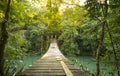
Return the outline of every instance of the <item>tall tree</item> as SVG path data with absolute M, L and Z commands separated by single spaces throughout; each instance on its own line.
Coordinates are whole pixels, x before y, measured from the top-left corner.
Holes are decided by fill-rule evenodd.
M 107 21 L 108 7 L 107 0 L 105 0 L 103 3 L 103 15 L 102 26 L 101 24 L 102 28 L 99 44 L 97 49 L 96 58 L 96 76 L 99 76 L 100 74 L 100 63 L 99 59 L 102 48 L 104 41 L 105 27 L 107 25 Z
M 87 0 L 87 7 L 90 7 L 88 8 L 90 16 L 91 17 L 100 21 L 101 25 L 101 30 L 102 28 L 100 38 L 98 46 L 96 53 L 96 76 L 99 76 L 100 74 L 100 53 L 101 55 L 102 48 L 104 41 L 105 27 L 107 25 L 107 21 L 108 9 L 108 2 L 107 4 L 108 0 L 103 0 L 105 1 L 99 0 L 100 1 L 94 0 Z
M 7 42 L 8 36 L 7 27 L 7 23 L 9 19 L 10 10 L 11 4 L 11 0 L 8 0 L 7 7 L 5 8 L 7 8 L 5 13 L 5 17 L 2 23 L 1 24 L 1 31 L 0 44 L 0 57 L 1 55 L 0 62 L 0 75 L 3 76 L 4 76 L 4 69 L 3 71 L 4 63 L 4 57 L 5 47 Z

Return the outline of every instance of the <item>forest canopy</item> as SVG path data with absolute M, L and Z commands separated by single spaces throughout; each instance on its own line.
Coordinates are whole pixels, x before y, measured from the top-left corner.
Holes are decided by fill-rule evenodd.
M 97 68 L 95 75 L 98 76 L 100 73 L 99 67 L 99 63 L 102 59 L 106 62 L 113 63 L 115 66 L 114 70 L 116 70 L 118 76 L 120 75 L 119 67 L 120 61 L 120 18 L 120 0 L 0 0 L 0 58 L 0 75 L 5 76 L 8 74 L 10 75 L 10 71 L 5 71 L 10 68 L 7 64 L 13 64 L 13 63 L 17 66 L 19 62 L 15 62 L 15 60 L 19 60 L 21 62 L 24 58 L 26 56 L 30 54 L 39 55 L 43 55 L 47 50 L 49 46 L 51 38 L 56 38 L 60 49 L 63 54 L 67 56 L 91 56 L 96 57 L 96 70 Z M 12 68 L 16 68 L 16 67 L 11 65 Z M 12 76 L 13 72 L 11 75 Z

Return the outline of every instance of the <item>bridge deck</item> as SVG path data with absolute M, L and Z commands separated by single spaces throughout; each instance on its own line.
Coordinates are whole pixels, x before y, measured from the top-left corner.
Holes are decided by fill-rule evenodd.
M 49 49 L 48 50 L 45 55 L 31 66 L 23 71 L 22 73 L 15 75 L 18 76 L 88 76 L 87 74 L 81 71 L 71 63 L 69 62 L 67 58 L 65 58 L 63 54 L 59 51 L 56 41 L 57 40 L 53 40 L 50 45 Z

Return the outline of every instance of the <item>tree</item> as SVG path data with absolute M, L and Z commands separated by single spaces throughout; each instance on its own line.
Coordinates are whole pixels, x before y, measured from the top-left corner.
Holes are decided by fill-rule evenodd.
M 7 72 L 8 70 L 10 65 L 8 66 L 8 65 L 6 66 L 6 64 L 9 64 L 10 61 L 15 62 L 12 60 L 17 59 L 22 59 L 23 56 L 25 56 L 26 48 L 26 44 L 28 43 L 26 39 L 25 38 L 24 32 L 26 32 L 22 30 L 26 30 L 30 22 L 32 23 L 32 20 L 36 20 L 34 19 L 27 13 L 33 10 L 32 9 L 27 7 L 32 5 L 30 5 L 30 2 L 26 1 L 19 1 L 13 0 L 12 5 L 11 4 L 11 0 L 3 0 L 1 1 L 0 2 L 0 17 L 4 20 L 0 20 L 0 35 L 1 33 L 0 38 L 0 57 L 1 55 L 0 62 L 0 75 L 4 76 L 4 75 L 6 76 L 5 71 L 6 67 L 7 69 Z M 4 60 L 10 60 L 7 62 Z M 14 69 L 13 67 L 11 70 Z M 11 9 L 12 11 L 9 10 Z M 19 51 L 19 56 L 18 54 Z M 9 36 L 9 40 L 8 38 Z M 7 47 L 6 45 L 7 43 Z M 9 67 L 7 68 L 7 67 L 7 66 Z M 37 20 L 36 21 L 37 23 Z M 10 26 L 7 26 L 8 25 Z M 20 31 L 21 30 L 23 31 Z
M 6 27 L 7 29 L 7 23 L 9 19 L 10 9 L 11 5 L 10 7 L 11 3 L 11 0 L 8 0 L 8 3 L 6 8 L 7 8 L 5 13 L 5 17 L 2 23 L 1 24 L 1 31 L 0 44 L 0 57 L 1 55 L 0 62 L 0 75 L 3 76 L 4 76 L 4 69 L 3 71 L 4 63 L 4 56 L 5 48 L 7 41 L 8 37 L 8 33 Z
M 60 48 L 62 52 L 66 55 L 75 55 L 77 56 L 84 53 L 81 52 L 85 50 L 81 49 L 83 50 L 80 50 L 78 45 L 83 45 L 80 43 L 76 41 L 80 38 L 79 35 L 81 35 L 81 32 L 78 31 L 81 30 L 81 25 L 85 23 L 86 19 L 85 15 L 86 13 L 86 12 L 83 7 L 78 6 L 80 7 L 76 6 L 78 5 L 74 5 L 74 7 L 70 7 L 69 6 L 71 6 L 71 4 L 66 4 L 68 7 L 67 6 L 64 10 L 63 12 L 62 10 L 62 22 L 61 24 L 63 27 L 60 32 L 60 34 L 58 38 Z
M 107 25 L 107 29 L 110 41 L 111 47 L 112 45 L 112 50 L 109 51 L 112 52 L 114 57 L 115 67 L 116 72 L 117 70 L 117 75 L 119 76 L 120 74 L 119 67 L 118 63 L 119 65 L 119 59 L 120 55 L 119 57 L 120 53 L 118 48 L 120 47 L 115 47 L 120 44 L 120 42 L 118 40 L 120 36 L 117 31 L 118 31 L 119 27 L 120 29 L 119 25 L 119 21 L 118 17 L 120 17 L 120 13 L 119 15 L 120 11 L 119 12 L 120 5 L 120 1 L 118 0 L 113 0 L 109 2 L 109 9 L 110 7 L 109 18 L 108 16 L 109 20 L 108 18 L 109 21 Z
M 99 59 L 101 52 L 104 41 L 105 27 L 107 25 L 107 21 L 108 9 L 108 3 L 107 2 L 109 1 L 105 0 L 103 2 L 100 0 L 99 2 L 95 0 L 87 0 L 86 4 L 87 3 L 86 7 L 87 5 L 89 12 L 91 18 L 92 16 L 92 18 L 100 20 L 102 30 L 101 31 L 100 39 L 99 42 L 96 54 L 96 76 L 99 76 L 100 74 L 100 63 L 99 65 L 100 61 L 99 62 L 100 57 Z

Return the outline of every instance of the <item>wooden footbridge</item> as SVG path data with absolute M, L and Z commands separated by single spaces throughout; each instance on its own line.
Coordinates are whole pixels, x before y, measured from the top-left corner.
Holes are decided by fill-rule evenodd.
M 81 71 L 71 63 L 69 62 L 67 58 L 65 58 L 65 57 L 60 51 L 57 45 L 57 43 L 55 39 L 53 39 L 47 52 L 43 55 L 41 59 L 40 59 L 31 66 L 28 68 L 24 70 L 19 74 L 15 75 L 18 76 L 88 76 L 87 74 Z

